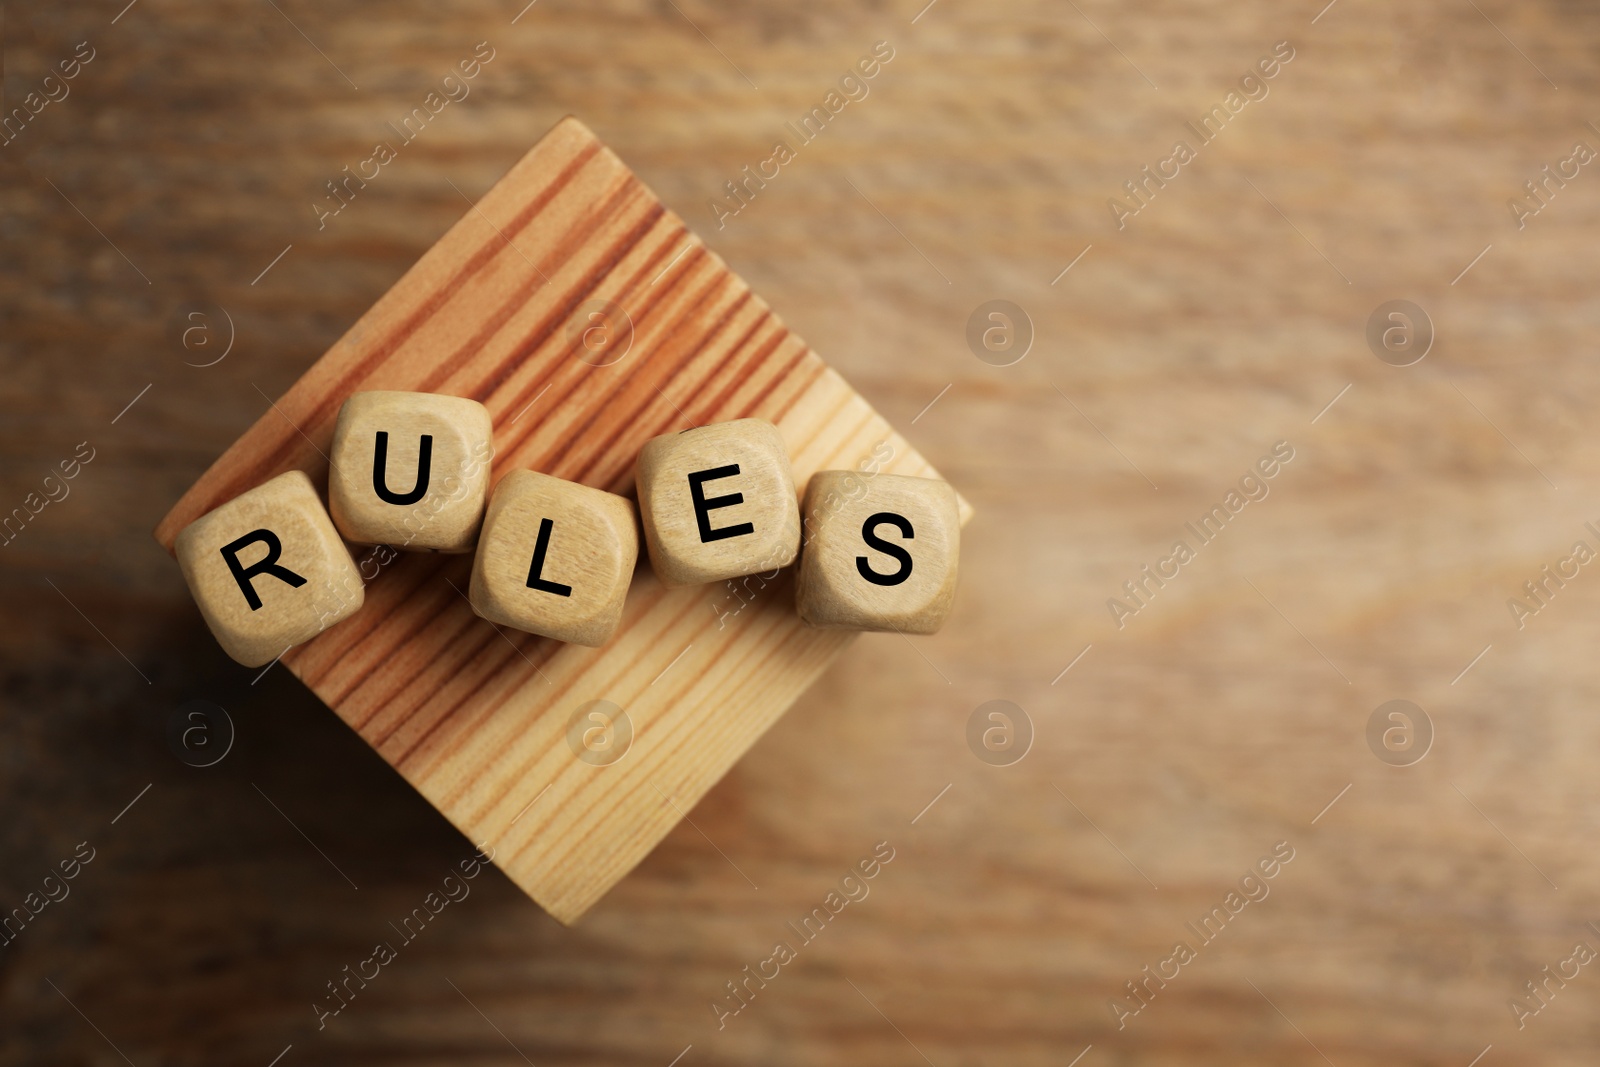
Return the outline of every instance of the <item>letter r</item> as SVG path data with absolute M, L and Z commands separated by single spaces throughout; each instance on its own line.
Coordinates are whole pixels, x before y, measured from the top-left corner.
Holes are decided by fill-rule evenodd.
M 266 574 L 276 578 L 297 589 L 306 583 L 306 579 L 278 563 L 282 550 L 281 540 L 271 530 L 263 528 L 250 532 L 222 547 L 219 551 L 252 611 L 258 610 L 264 605 L 253 587 L 251 578 Z M 241 565 L 237 555 L 244 547 L 258 542 L 265 544 L 268 550 L 262 559 L 247 567 Z

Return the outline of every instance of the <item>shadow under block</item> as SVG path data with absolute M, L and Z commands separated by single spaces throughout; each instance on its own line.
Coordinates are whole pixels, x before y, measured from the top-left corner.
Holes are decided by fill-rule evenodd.
M 825 471 L 815 474 L 808 485 L 804 508 L 809 532 L 796 578 L 796 608 L 802 619 L 815 626 L 929 635 L 940 630 L 953 605 L 959 569 L 960 513 L 958 497 L 950 485 L 942 481 L 885 474 L 867 478 L 855 471 Z
M 359 610 L 364 598 L 363 582 L 310 479 L 298 469 L 281 474 L 200 517 L 180 531 L 174 546 L 184 578 L 212 633 L 230 657 L 248 667 L 261 667 Z
M 364 391 L 346 399 L 337 418 L 329 458 L 329 511 L 337 528 L 351 541 L 366 545 L 385 544 L 397 549 L 466 552 L 474 547 L 488 495 L 493 428 L 488 411 L 477 401 L 455 396 L 401 391 Z
M 799 507 L 784 438 L 770 422 L 748 418 L 661 435 L 648 442 L 637 457 L 635 479 L 648 554 L 657 577 L 669 587 L 698 585 L 760 573 L 769 575 L 794 561 L 800 546 Z
M 574 644 L 597 647 L 609 640 L 619 623 L 638 555 L 637 521 L 633 504 L 625 497 L 532 471 L 512 471 L 497 485 L 474 557 L 469 598 L 477 614 L 488 621 Z
M 569 117 L 547 134 L 193 485 L 155 531 L 166 548 L 189 521 L 276 475 L 299 468 L 323 483 L 336 416 L 347 397 L 364 390 L 439 391 L 483 402 L 495 425 L 492 480 L 529 468 L 619 494 L 632 487 L 635 458 L 648 439 L 696 424 L 758 416 L 777 425 L 800 485 L 815 471 L 859 467 L 932 478 L 938 474 L 580 123 Z M 617 632 L 602 650 L 496 629 L 474 613 L 466 595 L 470 557 L 402 553 L 360 557 L 367 602 L 357 614 L 284 655 L 283 662 L 473 842 L 490 845 L 496 865 L 556 919 L 571 924 L 641 860 L 843 650 L 852 634 L 807 627 L 796 614 L 787 573 L 744 600 L 723 584 L 668 591 L 639 567 Z M 633 732 L 628 754 L 604 767 L 578 759 L 567 741 L 568 718 L 588 702 L 604 699 L 626 709 Z M 595 313 L 606 317 L 616 346 L 599 359 L 588 346 Z

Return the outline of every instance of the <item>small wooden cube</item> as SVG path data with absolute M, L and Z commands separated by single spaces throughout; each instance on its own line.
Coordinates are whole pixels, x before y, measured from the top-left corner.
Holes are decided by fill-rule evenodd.
M 296 470 L 278 476 L 193 521 L 176 536 L 175 550 L 183 575 L 211 631 L 229 656 L 249 668 L 264 665 L 357 611 L 364 601 L 364 587 L 358 570 L 306 473 Z
M 477 615 L 493 622 L 572 644 L 596 647 L 605 644 L 616 630 L 638 556 L 638 536 L 634 505 L 624 497 L 533 471 L 523 470 L 509 474 L 496 486 L 479 540 L 468 596 Z
M 335 427 L 330 458 L 329 510 L 338 529 L 352 542 L 385 545 L 404 550 L 455 553 L 470 551 L 476 541 L 488 494 L 492 445 L 491 417 L 483 405 L 467 398 L 415 392 L 371 391 L 353 394 L 342 406 Z
M 807 486 L 804 509 L 807 537 L 797 578 L 796 607 L 802 619 L 817 627 L 924 634 L 937 633 L 951 610 L 957 583 L 960 528 L 958 496 L 948 483 L 937 480 L 879 473 L 872 475 L 850 471 L 822 471 L 814 475 Z
M 650 559 L 657 576 L 667 587 L 682 587 L 770 571 L 792 563 L 798 553 L 800 537 L 798 504 L 786 445 L 773 423 L 749 417 L 653 438 L 641 450 L 634 470 L 641 517 Z

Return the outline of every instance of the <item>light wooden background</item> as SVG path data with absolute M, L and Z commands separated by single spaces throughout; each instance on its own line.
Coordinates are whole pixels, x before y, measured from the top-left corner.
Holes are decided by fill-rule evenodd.
M 1595 131 L 1600 11 L 1572 2 L 1310 2 L 933 4 L 572 3 L 432 3 L 180 2 L 100 0 L 4 9 L 6 111 L 87 38 L 97 57 L 0 155 L 1 509 L 10 511 L 85 439 L 96 458 L 0 555 L 5 711 L 0 723 L 0 906 L 16 907 L 81 840 L 98 850 L 77 880 L 0 954 L 0 1059 L 7 1063 L 261 1064 L 435 1063 L 638 1064 L 700 1064 L 1062 1064 L 1225 1064 L 1458 1064 L 1587 1064 L 1600 1037 L 1600 972 L 1586 967 L 1519 1031 L 1507 1000 L 1596 934 L 1600 665 L 1592 651 L 1600 583 L 1587 566 L 1518 632 L 1505 602 L 1600 520 L 1593 278 L 1600 180 L 1587 166 L 1519 232 L 1505 202 Z M 320 1033 L 312 1007 L 471 847 L 292 678 L 235 669 L 213 645 L 150 529 L 192 479 L 560 116 L 577 113 L 973 501 L 956 616 L 934 639 L 867 636 L 577 929 L 562 929 L 497 874 L 485 875 Z M 1280 439 L 1297 451 L 1273 486 L 1120 632 L 1103 604 Z M 705 204 L 880 39 L 897 53 L 870 88 L 721 231 Z M 1279 840 L 1297 849 L 1263 903 L 1251 905 L 1120 1033 L 1105 1006 Z M 1296 58 L 1123 232 L 1104 203 L 1283 38 Z M 709 1004 L 880 840 L 897 850 L 870 890 L 719 1032 Z M 495 59 L 324 231 L 310 205 L 482 40 Z M 178 762 L 164 737 L 173 708 L 197 696 L 226 705 L 239 731 L 228 758 L 204 771 Z M 1426 360 L 1397 370 L 1366 350 L 1367 315 L 1395 297 L 1425 306 L 1439 335 Z M 1038 337 L 1020 364 L 996 369 L 966 349 L 966 316 L 995 297 L 1026 308 Z M 1367 748 L 1367 716 L 1393 697 L 1423 706 L 1437 738 L 1415 767 L 1388 767 Z M 968 752 L 967 716 L 991 698 L 1018 702 L 1037 728 L 1026 758 L 999 769 Z M 210 348 L 183 347 L 196 321 L 210 325 Z

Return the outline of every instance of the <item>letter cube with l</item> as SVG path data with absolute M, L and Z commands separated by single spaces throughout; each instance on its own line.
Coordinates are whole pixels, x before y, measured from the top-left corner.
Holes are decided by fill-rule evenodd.
M 814 474 L 807 487 L 804 509 L 807 536 L 797 580 L 796 607 L 803 620 L 818 627 L 924 634 L 936 633 L 950 612 L 957 582 L 960 526 L 958 498 L 950 484 L 937 480 L 886 474 L 867 475 L 851 471 L 825 471 Z
M 496 486 L 480 536 L 468 596 L 476 613 L 489 621 L 574 644 L 596 647 L 608 641 L 618 625 L 639 551 L 634 505 L 624 497 L 533 471 L 512 471 Z
M 750 417 L 654 438 L 645 444 L 637 460 L 635 477 L 646 544 L 655 573 L 669 587 L 695 585 L 769 571 L 791 564 L 798 552 L 800 536 L 798 506 L 787 448 L 775 425 Z
M 329 509 L 336 526 L 351 542 L 389 545 L 398 549 L 457 553 L 470 551 L 476 539 L 488 494 L 492 448 L 492 420 L 485 406 L 467 398 L 401 391 L 370 391 L 353 394 L 342 407 L 335 428 L 330 458 Z
M 182 573 L 212 633 L 230 657 L 248 667 L 262 666 L 360 609 L 365 593 L 358 569 L 327 514 L 309 477 L 298 469 L 279 476 L 196 519 L 176 536 L 175 549 Z

